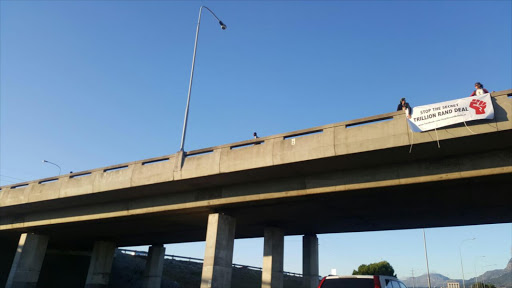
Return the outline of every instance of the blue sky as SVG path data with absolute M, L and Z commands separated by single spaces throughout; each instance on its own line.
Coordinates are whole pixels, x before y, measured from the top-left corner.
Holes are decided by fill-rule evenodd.
M 204 11 L 201 25 L 185 151 L 250 139 L 254 131 L 264 136 L 395 111 L 400 97 L 406 97 L 413 107 L 469 96 L 477 80 L 490 90 L 512 89 L 512 1 L 115 1 L 1 1 L 0 8 L 0 186 L 57 175 L 58 168 L 40 161 L 44 159 L 60 164 L 63 174 L 174 153 L 179 149 L 199 5 L 207 5 L 228 25 L 228 30 L 222 31 L 213 17 Z M 422 230 L 320 235 L 320 274 L 326 274 L 335 267 L 339 274 L 348 274 L 360 264 L 388 260 L 400 276 L 425 273 Z M 478 238 L 462 245 L 466 275 L 471 277 L 475 266 L 493 265 L 503 269 L 511 255 L 512 224 L 426 229 L 431 270 L 455 278 L 461 278 L 458 250 L 462 239 Z M 235 241 L 234 263 L 262 266 L 262 239 Z M 286 237 L 285 271 L 301 272 L 301 237 Z M 202 243 L 169 246 L 168 253 L 203 258 Z

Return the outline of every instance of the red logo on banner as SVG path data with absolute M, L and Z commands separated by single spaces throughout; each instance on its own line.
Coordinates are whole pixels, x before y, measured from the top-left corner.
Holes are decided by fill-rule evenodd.
M 476 114 L 483 114 L 485 113 L 486 103 L 485 101 L 477 100 L 479 99 L 475 99 L 471 101 L 469 107 L 470 107 L 475 110 Z

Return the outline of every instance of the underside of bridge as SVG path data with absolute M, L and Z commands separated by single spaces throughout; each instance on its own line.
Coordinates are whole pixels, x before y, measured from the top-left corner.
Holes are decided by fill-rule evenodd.
M 287 201 L 263 201 L 250 205 L 228 205 L 220 206 L 215 209 L 191 209 L 187 211 L 162 212 L 140 216 L 126 217 L 97 221 L 88 221 L 52 226 L 38 227 L 31 232 L 48 234 L 51 240 L 49 247 L 68 247 L 72 249 L 89 247 L 95 239 L 112 240 L 120 246 L 146 245 L 150 243 L 173 243 L 197 241 L 204 241 L 208 215 L 214 212 L 226 213 L 236 219 L 236 238 L 262 237 L 264 228 L 269 226 L 282 228 L 286 235 L 296 235 L 330 233 L 452 226 L 476 224 L 504 223 L 512 221 L 510 204 L 507 200 L 511 174 L 503 174 L 498 176 L 480 177 L 462 180 L 444 181 L 441 186 L 436 183 L 408 185 L 360 190 L 356 191 L 329 193 L 320 195 L 296 197 Z

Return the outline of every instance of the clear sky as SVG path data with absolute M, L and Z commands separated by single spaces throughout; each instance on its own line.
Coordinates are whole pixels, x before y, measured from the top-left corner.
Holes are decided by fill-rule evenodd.
M 179 149 L 199 6 L 207 4 L 227 25 L 225 32 L 207 11 L 203 10 L 185 151 L 250 139 L 254 131 L 264 136 L 370 116 L 394 111 L 401 97 L 406 97 L 412 107 L 469 96 L 476 81 L 482 82 L 488 90 L 512 89 L 512 1 L 43 1 L 12 1 L 0 0 L 0 186 L 59 174 L 57 167 L 40 162 L 45 159 L 60 165 L 63 174 L 175 153 Z M 422 230 L 320 235 L 320 273 L 325 276 L 333 267 L 341 274 L 350 274 L 359 264 L 388 260 L 401 278 L 426 273 Z M 459 248 L 462 252 L 466 278 L 473 277 L 475 271 L 504 268 L 511 256 L 512 223 L 496 225 L 426 229 L 431 272 L 438 272 L 453 278 L 461 278 Z M 262 239 L 235 241 L 234 263 L 262 266 Z M 285 241 L 285 271 L 301 272 L 301 237 L 287 237 Z M 205 243 L 168 245 L 167 253 L 202 258 Z M 475 241 L 460 242 L 474 236 Z

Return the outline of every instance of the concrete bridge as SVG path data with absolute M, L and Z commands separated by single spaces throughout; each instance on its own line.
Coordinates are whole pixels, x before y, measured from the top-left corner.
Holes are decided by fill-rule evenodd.
M 512 89 L 491 93 L 496 119 L 474 121 L 429 132 L 411 133 L 402 111 L 213 147 L 0 187 L 0 287 L 36 287 L 40 275 L 52 274 L 45 260 L 51 254 L 91 257 L 87 268 L 74 270 L 73 282 L 63 283 L 61 287 L 107 287 L 114 249 L 121 246 L 151 245 L 145 276 L 145 287 L 159 287 L 164 251 L 163 244 L 207 240 L 201 287 L 230 287 L 233 244 L 236 238 L 264 237 L 264 254 L 262 287 L 282 287 L 284 235 L 303 235 L 303 265 L 304 287 L 316 287 L 318 271 L 317 233 L 368 231 L 512 222 L 512 212 L 509 192 L 512 179 Z M 62 257 L 62 266 L 70 265 L 70 258 Z

